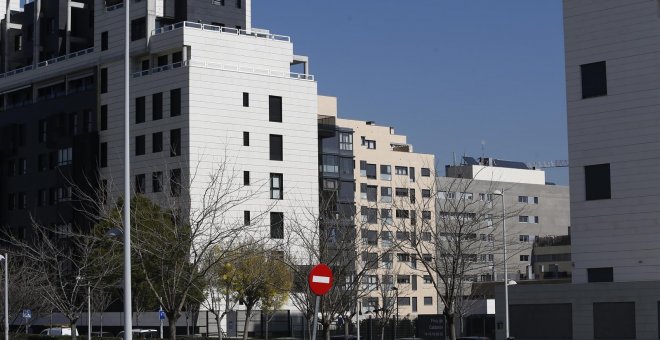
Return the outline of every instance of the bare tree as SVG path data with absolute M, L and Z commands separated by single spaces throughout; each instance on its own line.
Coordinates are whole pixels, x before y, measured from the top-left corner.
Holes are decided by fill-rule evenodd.
M 11 245 L 14 258 L 18 258 L 25 265 L 21 274 L 25 279 L 32 280 L 37 283 L 34 293 L 61 313 L 68 319 L 72 332 L 73 339 L 76 339 L 76 324 L 86 304 L 88 285 L 91 290 L 96 290 L 105 286 L 104 278 L 115 269 L 111 264 L 105 262 L 105 259 L 98 257 L 95 251 L 98 245 L 97 239 L 86 234 L 73 230 L 67 225 L 54 229 L 43 226 L 35 222 L 30 230 L 29 237 L 19 238 L 7 231 L 1 236 L 4 243 Z
M 472 284 L 479 280 L 489 281 L 494 279 L 495 269 L 503 259 L 500 255 L 504 243 L 514 245 L 510 240 L 497 237 L 502 232 L 495 227 L 505 218 L 519 214 L 523 210 L 519 207 L 512 207 L 506 216 L 502 216 L 501 209 L 493 201 L 494 182 L 487 188 L 481 188 L 482 193 L 473 193 L 474 180 L 459 178 L 445 178 L 428 187 L 419 187 L 418 190 L 424 190 L 424 200 L 398 200 L 394 202 L 393 209 L 406 218 L 396 220 L 395 226 L 398 232 L 407 234 L 408 241 L 399 247 L 408 251 L 421 260 L 420 271 L 430 279 L 440 299 L 447 324 L 450 339 L 456 339 L 456 318 L 461 316 L 461 310 L 475 293 L 472 289 Z M 512 256 L 520 250 L 512 247 L 511 251 L 507 256 Z
M 92 310 L 99 313 L 100 334 L 103 336 L 103 319 L 104 313 L 110 306 L 113 303 L 117 300 L 115 296 L 111 290 L 106 288 L 101 288 L 92 292 L 91 301 L 92 306 Z
M 201 163 L 187 171 L 187 165 L 174 168 L 166 163 L 164 173 L 169 175 L 169 180 L 164 176 L 152 178 L 163 191 L 146 197 L 140 194 L 135 195 L 131 202 L 132 232 L 132 254 L 134 271 L 138 271 L 152 295 L 161 299 L 161 304 L 169 323 L 169 335 L 171 339 L 176 339 L 176 322 L 189 302 L 199 303 L 204 300 L 208 274 L 217 264 L 226 262 L 226 257 L 236 250 L 256 246 L 265 238 L 260 217 L 267 213 L 271 207 L 267 205 L 260 214 L 251 218 L 255 223 L 245 224 L 241 207 L 257 197 L 263 184 L 244 187 L 242 172 L 235 169 L 228 159 L 221 158 L 212 162 L 213 168 L 202 167 Z M 123 225 L 121 209 L 122 205 L 120 198 L 89 210 L 100 223 L 102 229 L 107 230 Z M 84 198 L 88 202 L 95 202 L 94 195 Z M 120 241 L 116 239 L 117 247 L 121 247 Z
M 34 315 L 41 315 L 45 313 L 49 313 L 51 309 L 49 304 L 41 298 L 39 294 L 35 294 L 40 284 L 40 277 L 30 277 L 30 264 L 25 262 L 21 257 L 13 257 L 13 253 L 10 259 L 8 287 L 9 291 L 8 297 L 9 299 L 9 319 L 11 323 L 21 317 L 22 310 L 27 309 L 31 309 Z M 0 296 L 4 296 L 4 285 L 0 285 Z M 4 322 L 0 327 L 4 330 Z M 7 251 L 2 251 L 3 254 Z M 19 328 L 17 332 L 21 331 Z
M 344 333 L 347 337 L 353 318 L 358 311 L 358 301 L 377 292 L 377 287 L 366 281 L 376 277 L 383 260 L 389 253 L 378 249 L 378 233 L 389 228 L 387 223 L 381 223 L 376 208 L 357 214 L 353 206 L 349 209 L 337 207 L 337 192 L 326 192 L 322 195 L 319 212 L 313 211 L 301 211 L 292 222 L 293 238 L 289 243 L 299 245 L 306 257 L 288 255 L 288 263 L 294 274 L 294 289 L 291 295 L 291 303 L 305 314 L 311 330 L 316 296 L 309 290 L 307 278 L 313 264 L 324 263 L 331 268 L 334 278 L 333 288 L 321 298 L 319 323 L 323 326 L 325 340 L 330 339 L 330 326 L 337 320 L 341 318 L 344 324 Z M 393 248 L 395 241 L 391 239 Z

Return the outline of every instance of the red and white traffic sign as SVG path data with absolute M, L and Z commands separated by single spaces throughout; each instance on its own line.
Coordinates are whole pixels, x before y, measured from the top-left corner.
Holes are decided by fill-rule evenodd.
M 319 264 L 312 269 L 309 275 L 308 280 L 311 291 L 317 295 L 324 295 L 332 288 L 333 278 L 331 269 L 327 265 L 323 264 Z

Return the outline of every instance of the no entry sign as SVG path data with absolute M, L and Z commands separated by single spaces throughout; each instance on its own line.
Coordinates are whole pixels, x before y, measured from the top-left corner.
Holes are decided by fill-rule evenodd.
M 327 265 L 323 264 L 319 264 L 312 269 L 309 275 L 308 280 L 311 291 L 315 294 L 320 296 L 325 294 L 331 289 L 333 281 L 332 271 Z

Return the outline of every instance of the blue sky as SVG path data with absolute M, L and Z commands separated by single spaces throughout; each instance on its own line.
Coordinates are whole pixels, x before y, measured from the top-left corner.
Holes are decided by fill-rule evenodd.
M 292 36 L 296 53 L 309 56 L 311 71 L 317 78 L 320 94 L 337 96 L 339 100 L 339 115 L 346 118 L 373 120 L 382 125 L 394 126 L 398 133 L 405 134 L 418 152 L 433 153 L 441 167 L 452 162 L 452 153 L 478 156 L 482 155 L 482 139 L 485 143 L 485 154 L 492 157 L 523 161 L 567 159 L 563 37 L 561 1 L 502 0 L 418 0 L 414 1 L 374 0 L 327 1 L 313 0 L 254 0 L 253 5 L 253 26 Z M 548 180 L 567 185 L 567 171 L 563 169 L 548 170 Z

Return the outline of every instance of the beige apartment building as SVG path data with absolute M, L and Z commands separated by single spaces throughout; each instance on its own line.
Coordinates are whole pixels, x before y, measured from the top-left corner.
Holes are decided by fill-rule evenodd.
M 363 310 L 367 311 L 382 307 L 384 299 L 392 299 L 398 295 L 397 305 L 399 318 L 413 319 L 419 314 L 435 314 L 437 310 L 437 296 L 430 279 L 425 273 L 421 262 L 425 258 L 419 258 L 412 249 L 406 249 L 405 245 L 415 241 L 422 242 L 431 239 L 431 235 L 417 235 L 409 227 L 425 222 L 431 224 L 435 217 L 435 202 L 430 198 L 435 179 L 435 160 L 432 154 L 415 153 L 412 145 L 407 142 L 406 136 L 396 134 L 393 127 L 378 125 L 372 121 L 353 120 L 336 118 L 336 126 L 353 131 L 353 143 L 355 191 L 355 204 L 359 234 L 363 248 L 359 266 L 369 265 L 374 266 L 363 279 L 363 287 L 371 292 L 363 300 Z M 432 252 L 421 257 L 432 257 Z

